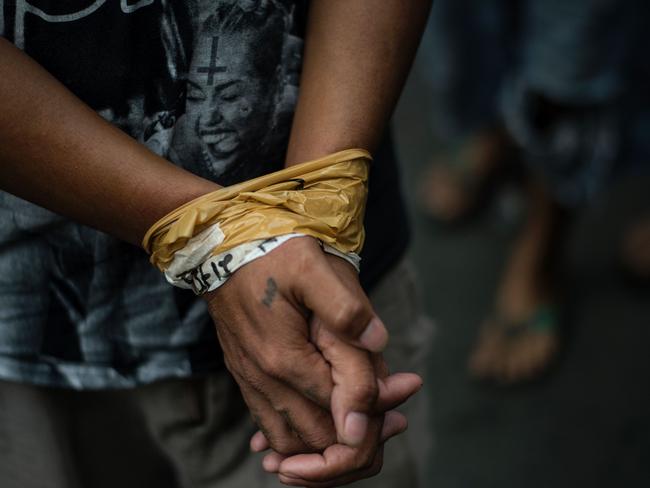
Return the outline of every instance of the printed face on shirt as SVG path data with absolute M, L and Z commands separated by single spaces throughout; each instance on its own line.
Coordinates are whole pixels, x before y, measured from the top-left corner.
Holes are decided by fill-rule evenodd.
M 257 33 L 249 31 L 222 33 L 207 30 L 202 32 L 195 49 L 187 84 L 186 103 L 186 116 L 200 149 L 200 157 L 211 175 L 218 176 L 228 169 L 230 165 L 247 153 L 253 153 L 262 144 L 273 120 L 278 87 L 277 71 L 272 64 L 266 70 L 261 70 L 256 47 L 265 39 Z

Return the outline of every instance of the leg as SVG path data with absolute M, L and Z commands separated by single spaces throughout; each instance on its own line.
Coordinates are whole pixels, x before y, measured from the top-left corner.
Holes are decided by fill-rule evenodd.
M 225 369 L 202 378 L 184 379 L 171 379 L 140 388 L 137 392 L 137 402 L 143 414 L 151 436 L 173 465 L 182 488 L 222 488 L 277 487 L 282 486 L 274 477 L 264 472 L 261 467 L 261 456 L 254 456 L 249 449 L 249 440 L 256 429 L 250 418 L 247 407 L 241 398 L 238 387 Z
M 555 265 L 553 252 L 557 244 L 557 210 L 543 186 L 534 181 L 528 186 L 529 208 L 528 217 L 516 239 L 498 288 L 493 316 L 485 324 L 469 361 L 470 372 L 474 377 L 496 379 L 501 382 L 511 384 L 536 377 L 547 367 L 558 351 L 558 336 L 553 317 L 540 317 L 546 322 L 538 323 L 540 313 L 547 313 L 556 303 L 553 275 Z
M 79 479 L 73 448 L 68 432 L 70 421 L 68 411 L 60 400 L 52 391 L 28 385 L 0 381 L 0 469 L 0 478 L 3 488 L 78 488 L 82 486 Z

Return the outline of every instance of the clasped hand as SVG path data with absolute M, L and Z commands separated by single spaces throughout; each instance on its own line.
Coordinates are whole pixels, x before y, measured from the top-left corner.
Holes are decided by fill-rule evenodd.
M 238 270 L 224 286 L 205 295 L 224 354 L 226 366 L 234 377 L 260 431 L 251 438 L 251 448 L 256 451 L 271 449 L 262 462 L 267 471 L 277 473 L 283 483 L 296 486 L 321 487 L 337 486 L 377 474 L 381 468 L 383 442 L 406 429 L 406 418 L 393 409 L 421 388 L 421 380 L 416 374 L 402 373 L 390 375 L 379 352 L 385 347 L 388 337 L 384 326 L 373 310 L 358 281 L 356 271 L 344 260 L 324 253 L 314 238 L 303 237 L 290 240 L 264 256 Z

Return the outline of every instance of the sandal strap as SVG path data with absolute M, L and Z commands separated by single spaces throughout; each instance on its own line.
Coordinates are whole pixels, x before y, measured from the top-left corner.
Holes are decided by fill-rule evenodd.
M 551 305 L 541 305 L 532 318 L 527 322 L 527 328 L 532 331 L 544 333 L 547 333 L 556 331 L 558 326 L 558 316 L 556 308 Z
M 509 338 L 515 338 L 520 335 L 527 332 L 546 333 L 551 333 L 556 331 L 558 326 L 557 313 L 555 306 L 548 304 L 539 306 L 532 316 L 528 319 L 520 322 L 513 321 L 497 314 L 494 319 L 494 324 L 503 331 L 504 335 Z

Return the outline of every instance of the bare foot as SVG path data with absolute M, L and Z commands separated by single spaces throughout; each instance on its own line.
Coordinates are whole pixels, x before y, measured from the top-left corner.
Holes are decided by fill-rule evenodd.
M 437 220 L 448 223 L 456 221 L 469 214 L 478 200 L 489 178 L 502 163 L 512 149 L 512 142 L 501 128 L 491 128 L 469 137 L 454 147 L 444 150 L 434 157 L 423 175 L 422 183 L 419 189 L 419 198 L 421 206 L 426 213 Z
M 559 348 L 559 342 L 553 292 L 548 273 L 548 263 L 549 249 L 553 243 L 555 211 L 549 198 L 538 185 L 530 189 L 530 206 L 528 219 L 515 242 L 500 283 L 493 315 L 483 325 L 468 364 L 469 374 L 478 379 L 491 379 L 501 384 L 510 385 L 534 379 L 544 372 L 556 356 Z
M 478 379 L 490 379 L 504 385 L 512 385 L 535 379 L 541 375 L 552 362 L 559 349 L 559 341 L 555 325 L 542 330 L 535 327 L 538 319 L 537 314 L 533 314 L 526 322 L 503 323 L 500 318 L 489 319 L 484 325 L 474 350 L 470 357 L 468 367 L 471 375 Z M 543 315 L 547 309 L 542 306 L 540 310 Z

